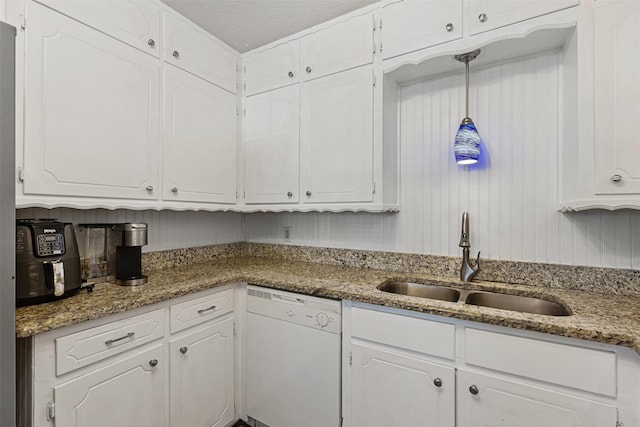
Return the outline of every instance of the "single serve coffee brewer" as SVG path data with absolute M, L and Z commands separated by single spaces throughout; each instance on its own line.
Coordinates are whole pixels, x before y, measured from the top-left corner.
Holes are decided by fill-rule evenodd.
M 142 246 L 147 245 L 147 235 L 148 227 L 146 223 L 118 223 L 114 224 L 78 224 L 77 231 L 81 262 L 83 287 L 106 281 L 121 285 L 134 286 L 143 284 L 147 282 L 147 277 L 142 274 L 142 265 L 141 258 Z

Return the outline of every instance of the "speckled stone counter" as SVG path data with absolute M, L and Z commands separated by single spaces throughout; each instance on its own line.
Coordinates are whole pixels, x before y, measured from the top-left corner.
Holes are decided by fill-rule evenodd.
M 286 260 L 282 258 L 241 256 L 222 257 L 194 264 L 175 265 L 147 272 L 150 283 L 137 287 L 123 287 L 107 283 L 96 285 L 92 293 L 82 292 L 76 295 L 56 302 L 18 308 L 16 314 L 16 332 L 18 337 L 26 337 L 89 320 L 117 313 L 234 282 L 247 282 L 285 290 L 334 299 L 345 299 L 450 317 L 630 347 L 640 353 L 640 297 L 613 295 L 556 288 L 480 281 L 465 285 L 453 278 L 415 272 L 408 274 L 384 270 Z M 386 293 L 377 289 L 378 285 L 391 280 L 410 280 L 420 282 L 436 280 L 450 283 L 454 286 L 485 290 L 501 290 L 508 293 L 542 297 L 565 304 L 572 312 L 572 316 L 550 316 L 530 314 Z

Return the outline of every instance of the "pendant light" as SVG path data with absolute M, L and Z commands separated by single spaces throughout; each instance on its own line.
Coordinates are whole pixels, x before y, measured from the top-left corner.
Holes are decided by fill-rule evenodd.
M 466 104 L 465 117 L 462 121 L 455 137 L 454 151 L 456 163 L 460 165 L 471 165 L 477 163 L 480 155 L 480 137 L 474 123 L 469 116 L 469 62 L 475 59 L 480 53 L 480 48 L 471 52 L 459 55 L 455 55 L 454 58 L 459 61 L 465 63 L 466 70 Z

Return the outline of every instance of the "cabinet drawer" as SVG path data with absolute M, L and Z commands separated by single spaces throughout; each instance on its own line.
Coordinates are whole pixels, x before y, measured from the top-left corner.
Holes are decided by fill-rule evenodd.
M 453 360 L 455 352 L 455 326 L 453 325 L 405 316 L 357 308 L 352 308 L 352 336 L 404 349 Z
M 232 311 L 234 299 L 233 296 L 233 289 L 229 289 L 215 294 L 202 297 L 171 306 L 170 309 L 170 332 L 174 333 L 215 318 Z
M 465 363 L 485 368 L 582 390 L 611 397 L 616 397 L 616 353 L 590 349 L 490 332 L 467 328 L 465 332 Z
M 237 56 L 234 52 L 212 36 L 205 32 L 196 30 L 192 25 L 169 14 L 164 14 L 164 60 L 169 63 L 215 84 L 232 93 L 236 93 Z
M 56 374 L 61 375 L 146 343 L 164 336 L 164 313 L 162 309 L 90 329 L 56 339 Z
M 100 31 L 121 41 L 157 57 L 160 43 L 160 9 L 149 0 L 121 0 L 117 2 L 106 0 L 81 1 L 73 0 L 36 0 L 36 1 L 62 13 Z

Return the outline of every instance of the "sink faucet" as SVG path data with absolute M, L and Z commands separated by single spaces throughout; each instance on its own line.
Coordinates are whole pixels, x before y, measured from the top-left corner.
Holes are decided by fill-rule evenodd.
M 473 280 L 473 277 L 477 274 L 480 269 L 480 252 L 478 252 L 477 259 L 475 268 L 469 264 L 469 253 L 470 249 L 469 234 L 469 217 L 468 212 L 463 212 L 462 219 L 462 224 L 461 237 L 459 246 L 463 248 L 463 256 L 462 265 L 460 271 L 460 280 L 467 282 Z

